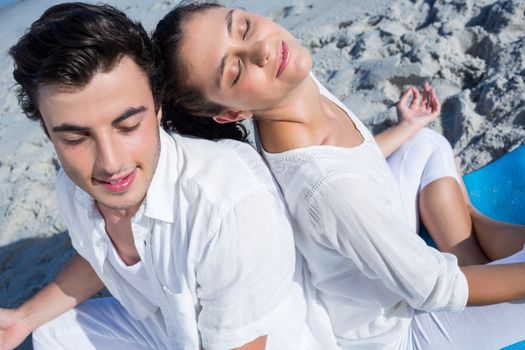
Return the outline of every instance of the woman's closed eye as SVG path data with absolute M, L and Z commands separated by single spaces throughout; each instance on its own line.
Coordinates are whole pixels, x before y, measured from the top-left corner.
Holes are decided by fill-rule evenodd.
M 243 70 L 243 64 L 241 59 L 239 57 L 237 60 L 238 70 L 238 72 L 232 84 L 233 87 L 237 82 L 238 82 L 241 77 Z
M 245 22 L 245 27 L 246 27 L 244 32 L 242 36 L 242 38 L 244 41 L 247 37 L 249 33 L 251 28 L 251 24 L 250 20 L 246 19 Z
M 242 60 L 239 57 L 237 60 L 237 67 L 238 65 L 237 74 L 232 82 L 232 86 L 236 85 L 239 80 L 241 77 L 244 69 Z M 242 36 L 242 40 L 246 40 L 252 28 L 252 24 L 250 20 L 245 18 L 244 23 L 243 29 Z

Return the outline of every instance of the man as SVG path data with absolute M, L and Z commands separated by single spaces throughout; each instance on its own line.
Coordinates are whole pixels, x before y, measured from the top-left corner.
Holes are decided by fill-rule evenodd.
M 311 298 L 305 299 L 300 261 L 296 263 L 291 229 L 272 178 L 258 156 L 249 146 L 231 141 L 217 143 L 167 134 L 159 128 L 161 116 L 160 93 L 149 40 L 142 27 L 111 6 L 70 3 L 49 8 L 10 51 L 15 63 L 14 77 L 20 86 L 19 93 L 22 108 L 28 117 L 40 122 L 55 148 L 63 168 L 57 176 L 57 200 L 67 224 L 73 246 L 78 252 L 54 281 L 16 310 L 0 310 L 0 349 L 14 349 L 32 330 L 35 349 L 200 349 L 307 349 L 330 349 L 334 344 L 325 314 L 318 309 L 307 312 L 320 323 L 310 326 L 306 311 Z M 105 285 L 114 297 L 82 302 L 100 290 Z

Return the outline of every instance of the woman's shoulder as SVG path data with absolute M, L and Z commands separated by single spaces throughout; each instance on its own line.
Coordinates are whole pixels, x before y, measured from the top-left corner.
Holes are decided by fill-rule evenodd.
M 271 171 L 285 194 L 290 191 L 299 192 L 307 192 L 316 186 L 332 173 L 339 173 L 347 171 L 349 159 L 344 154 L 345 152 L 334 147 L 324 146 L 312 146 L 279 153 L 262 153 Z

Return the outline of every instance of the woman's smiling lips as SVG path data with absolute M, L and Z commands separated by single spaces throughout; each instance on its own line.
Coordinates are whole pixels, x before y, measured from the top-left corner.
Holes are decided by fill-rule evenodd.
M 282 74 L 282 73 L 285 69 L 289 61 L 289 52 L 288 45 L 283 41 L 281 46 L 280 59 L 280 63 L 276 76 L 277 77 Z
M 100 184 L 106 191 L 114 193 L 118 193 L 123 192 L 129 189 L 132 185 L 136 177 L 137 170 L 136 168 L 126 176 L 114 179 L 101 180 L 94 178 L 93 179 L 96 184 Z

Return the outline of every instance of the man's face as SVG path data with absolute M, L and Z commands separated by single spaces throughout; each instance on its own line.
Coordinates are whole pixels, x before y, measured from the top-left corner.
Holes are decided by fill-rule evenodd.
M 86 87 L 74 89 L 57 85 L 46 85 L 39 89 L 38 106 L 65 173 L 80 187 L 94 198 L 100 209 L 124 210 L 134 212 L 140 205 L 145 196 L 157 165 L 160 149 L 159 127 L 160 112 L 156 115 L 153 98 L 148 80 L 144 73 L 130 58 L 124 57 L 111 71 L 104 73 L 97 73 Z

